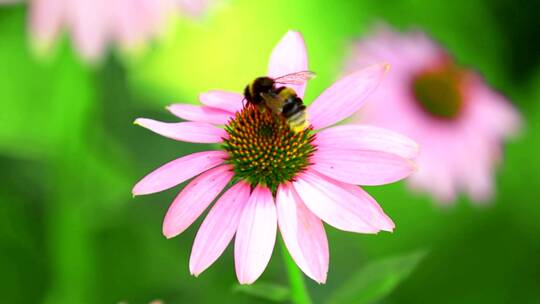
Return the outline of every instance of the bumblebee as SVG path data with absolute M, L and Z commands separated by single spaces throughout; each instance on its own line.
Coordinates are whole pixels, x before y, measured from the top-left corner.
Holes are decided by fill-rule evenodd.
M 301 98 L 299 98 L 293 88 L 285 86 L 278 86 L 279 84 L 290 85 L 301 85 L 316 75 L 312 72 L 308 71 L 303 71 L 295 73 L 289 74 L 277 78 L 263 77 L 259 77 L 245 87 L 244 92 L 244 97 L 248 104 L 256 106 L 262 111 L 268 109 L 274 114 L 282 116 L 286 121 L 293 132 L 299 132 L 305 129 L 309 125 L 307 118 L 306 108 Z

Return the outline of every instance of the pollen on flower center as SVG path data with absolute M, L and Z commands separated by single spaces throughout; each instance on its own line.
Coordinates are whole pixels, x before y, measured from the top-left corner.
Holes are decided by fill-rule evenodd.
M 413 79 L 412 84 L 412 89 L 414 97 L 419 106 L 425 111 L 435 117 L 448 120 L 455 119 L 460 113 L 463 106 L 463 98 L 461 88 L 462 73 L 449 63 L 440 67 L 433 69 L 429 69 L 417 74 Z
M 229 154 L 228 162 L 233 166 L 235 178 L 244 180 L 253 186 L 264 185 L 275 192 L 279 184 L 293 180 L 297 174 L 309 166 L 309 159 L 316 147 L 312 144 L 315 137 L 310 128 L 297 133 L 293 132 L 283 118 L 268 111 L 260 111 L 257 107 L 247 106 L 236 114 L 225 127 L 228 137 L 224 142 L 224 148 Z

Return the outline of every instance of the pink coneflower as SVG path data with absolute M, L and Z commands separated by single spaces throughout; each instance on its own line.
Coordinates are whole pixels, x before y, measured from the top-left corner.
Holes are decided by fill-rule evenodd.
M 325 282 L 328 268 L 328 245 L 322 221 L 341 230 L 363 233 L 374 233 L 393 230 L 394 224 L 372 197 L 357 185 L 379 185 L 394 182 L 406 177 L 415 169 L 412 160 L 417 152 L 417 144 L 405 137 L 380 128 L 356 125 L 331 126 L 353 114 L 363 105 L 366 97 L 374 91 L 388 68 L 386 64 L 378 64 L 353 73 L 338 81 L 319 96 L 308 109 L 311 126 L 305 130 L 297 133 L 291 131 L 285 120 L 267 111 L 260 111 L 254 106 L 243 106 L 243 96 L 237 93 L 213 91 L 199 95 L 202 106 L 176 104 L 167 108 L 174 114 L 188 122 L 166 123 L 144 118 L 137 119 L 135 123 L 161 135 L 177 140 L 198 143 L 219 143 L 223 149 L 196 153 L 171 161 L 149 174 L 136 184 L 133 190 L 134 195 L 148 194 L 168 189 L 196 176 L 178 195 L 168 210 L 163 223 L 163 233 L 168 238 L 174 237 L 190 226 L 217 197 L 216 202 L 201 225 L 194 242 L 189 265 L 191 273 L 197 276 L 218 258 L 236 234 L 234 248 L 236 272 L 240 284 L 250 284 L 260 276 L 269 261 L 274 245 L 278 226 L 290 254 L 306 275 L 320 283 Z M 275 48 L 270 58 L 268 74 L 271 78 L 308 69 L 305 43 L 300 33 L 289 31 Z M 295 87 L 298 94 L 303 98 L 305 85 Z
M 178 8 L 188 15 L 194 14 L 198 15 L 209 5 L 210 0 L 69 0 L 33 0 L 30 4 L 30 23 L 32 39 L 40 49 L 48 49 L 56 39 L 63 27 L 70 33 L 75 47 L 83 58 L 90 61 L 94 61 L 102 55 L 109 43 L 114 43 L 125 49 L 134 48 L 160 33 L 164 28 L 168 19 Z
M 377 91 L 369 97 L 369 101 L 360 113 L 358 121 L 388 128 L 407 135 L 419 143 L 421 152 L 417 161 L 418 171 L 408 179 L 412 188 L 430 192 L 439 200 L 447 203 L 453 201 L 459 191 L 466 191 L 474 201 L 487 201 L 492 196 L 494 168 L 501 156 L 501 146 L 503 139 L 514 133 L 518 128 L 520 121 L 519 115 L 503 96 L 491 89 L 478 74 L 457 65 L 445 51 L 422 33 L 398 34 L 386 28 L 381 28 L 355 45 L 353 54 L 347 63 L 347 69 L 352 70 L 383 60 L 389 62 L 393 67 L 392 72 Z

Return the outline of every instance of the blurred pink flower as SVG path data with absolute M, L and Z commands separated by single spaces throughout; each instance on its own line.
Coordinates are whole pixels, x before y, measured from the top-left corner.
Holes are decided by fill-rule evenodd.
M 94 61 L 103 55 L 108 43 L 117 43 L 120 47 L 129 49 L 138 46 L 161 32 L 166 24 L 169 17 L 179 8 L 185 10 L 181 13 L 192 15 L 200 15 L 212 1 L 206 0 L 193 0 L 189 1 L 183 0 L 33 0 L 30 4 L 30 25 L 32 38 L 40 49 L 48 49 L 56 39 L 63 27 L 71 34 L 76 49 L 85 60 Z
M 394 225 L 374 199 L 357 185 L 381 185 L 397 181 L 406 177 L 414 170 L 413 158 L 417 155 L 417 145 L 408 138 L 384 129 L 357 125 L 331 126 L 356 112 L 378 85 L 388 68 L 387 64 L 378 64 L 355 72 L 341 79 L 321 94 L 308 109 L 311 127 L 298 133 L 292 132 L 284 120 L 275 118 L 269 111 L 262 112 L 252 106 L 243 107 L 243 95 L 231 92 L 211 91 L 200 95 L 201 106 L 182 104 L 171 105 L 167 110 L 188 122 L 167 123 L 139 117 L 135 123 L 166 137 L 187 142 L 222 144 L 223 149 L 196 153 L 171 161 L 144 177 L 133 189 L 133 195 L 149 194 L 171 188 L 197 175 L 178 195 L 168 210 L 163 223 L 163 233 L 168 238 L 178 235 L 192 224 L 228 185 L 232 185 L 214 204 L 200 228 L 194 242 L 189 265 L 191 273 L 197 276 L 212 264 L 221 254 L 236 233 L 234 249 L 237 279 L 243 284 L 253 283 L 263 272 L 272 254 L 278 226 L 290 255 L 307 276 L 320 283 L 325 283 L 329 259 L 328 244 L 322 221 L 341 230 L 362 233 L 374 233 L 393 230 Z M 307 54 L 303 38 L 299 33 L 289 31 L 274 49 L 270 59 L 268 76 L 275 77 L 308 69 Z M 294 87 L 299 96 L 303 98 L 306 84 Z
M 493 178 L 495 166 L 501 157 L 501 146 L 503 140 L 517 131 L 520 124 L 520 116 L 504 97 L 489 87 L 479 75 L 470 70 L 457 66 L 445 51 L 422 33 L 418 32 L 403 34 L 396 33 L 385 27 L 381 27 L 372 34 L 356 44 L 346 66 L 348 71 L 357 69 L 375 62 L 386 61 L 394 67 L 377 92 L 371 95 L 365 107 L 359 113 L 358 122 L 367 123 L 390 129 L 408 135 L 420 144 L 420 154 L 417 161 L 418 171 L 407 180 L 414 189 L 430 192 L 444 204 L 454 201 L 459 190 L 467 192 L 474 201 L 483 202 L 489 199 L 493 192 Z

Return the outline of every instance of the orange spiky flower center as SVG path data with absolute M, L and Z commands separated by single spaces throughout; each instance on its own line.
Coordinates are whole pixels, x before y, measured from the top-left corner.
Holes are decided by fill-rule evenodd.
M 262 184 L 275 193 L 279 184 L 289 181 L 293 181 L 295 177 L 309 166 L 309 159 L 316 148 L 312 143 L 315 138 L 311 127 L 299 132 L 293 132 L 283 117 L 274 114 L 267 110 L 262 111 L 255 107 L 248 105 L 234 116 L 224 128 L 228 134 L 228 138 L 224 140 L 224 148 L 229 154 L 228 162 L 233 166 L 236 179 L 242 179 L 254 187 Z

